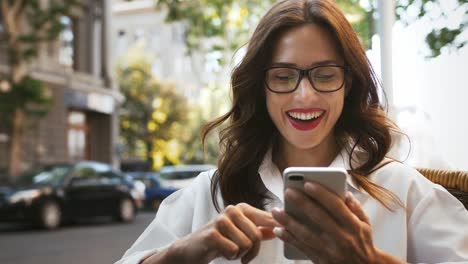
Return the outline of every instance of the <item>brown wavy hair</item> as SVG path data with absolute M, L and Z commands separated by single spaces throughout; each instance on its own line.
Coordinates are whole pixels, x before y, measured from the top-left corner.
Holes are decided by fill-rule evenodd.
M 264 70 L 270 62 L 275 41 L 280 34 L 289 29 L 306 24 L 317 24 L 331 32 L 348 67 L 347 89 L 349 90 L 344 103 L 343 111 L 334 128 L 335 137 L 340 146 L 349 150 L 349 164 L 358 151 L 365 154 L 363 160 L 357 167 L 353 167 L 348 171 L 358 186 L 388 208 L 392 202 L 398 202 L 398 198 L 391 192 L 370 181 L 367 176 L 378 168 L 383 166 L 383 161 L 391 146 L 391 130 L 397 128 L 388 118 L 379 99 L 378 90 L 378 81 L 355 32 L 335 3 L 328 0 L 284 0 L 274 5 L 260 21 L 249 42 L 245 56 L 232 72 L 231 83 L 233 101 L 231 109 L 225 114 L 206 124 L 202 131 L 202 140 L 204 145 L 209 132 L 222 126 L 219 133 L 221 153 L 218 162 L 218 169 L 212 180 L 211 189 L 212 200 L 217 210 L 221 210 L 216 198 L 219 190 L 225 206 L 244 202 L 263 210 L 268 197 L 265 188 L 257 172 L 266 153 L 280 135 L 269 116 L 266 106 L 264 82 Z

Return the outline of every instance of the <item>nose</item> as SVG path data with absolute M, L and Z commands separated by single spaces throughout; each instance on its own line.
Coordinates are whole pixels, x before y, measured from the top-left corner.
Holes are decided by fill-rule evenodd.
M 298 97 L 304 100 L 305 99 L 309 99 L 315 96 L 317 96 L 318 92 L 314 89 L 311 83 L 307 77 L 308 76 L 302 76 L 302 77 L 299 83 L 296 93 Z

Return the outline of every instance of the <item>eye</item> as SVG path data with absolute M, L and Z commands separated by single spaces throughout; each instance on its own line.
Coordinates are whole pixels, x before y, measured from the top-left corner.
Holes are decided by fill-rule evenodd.
M 320 82 L 327 82 L 332 81 L 338 78 L 340 69 L 335 67 L 321 67 L 321 68 L 314 69 L 316 70 L 312 73 L 312 77 L 315 81 Z
M 272 80 L 279 82 L 289 82 L 293 81 L 297 78 L 297 74 L 295 70 L 294 69 L 282 68 L 274 68 L 269 71 L 269 75 Z
M 277 79 L 281 81 L 286 81 L 293 80 L 294 78 L 294 76 L 286 74 L 278 74 L 274 77 Z
M 319 81 L 327 81 L 332 79 L 336 76 L 333 74 L 317 74 L 315 77 L 316 80 Z

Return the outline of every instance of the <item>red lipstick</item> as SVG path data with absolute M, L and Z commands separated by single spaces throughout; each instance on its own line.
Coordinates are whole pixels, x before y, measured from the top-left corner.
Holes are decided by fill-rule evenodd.
M 317 127 L 320 123 L 325 113 L 326 112 L 322 109 L 316 108 L 310 108 L 306 109 L 294 109 L 287 111 L 290 112 L 308 113 L 312 112 L 323 111 L 323 113 L 317 118 L 311 121 L 303 121 L 293 118 L 289 115 L 287 113 L 287 117 L 292 126 L 297 129 L 303 131 L 311 130 Z

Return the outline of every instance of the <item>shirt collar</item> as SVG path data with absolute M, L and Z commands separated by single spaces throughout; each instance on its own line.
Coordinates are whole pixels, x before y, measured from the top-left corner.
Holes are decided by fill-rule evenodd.
M 276 165 L 272 160 L 272 147 L 267 152 L 259 168 L 259 173 L 262 181 L 266 188 L 275 196 L 283 202 L 283 191 L 284 185 L 283 181 L 282 174 Z M 330 167 L 344 168 L 346 170 L 350 170 L 349 161 L 349 155 L 347 149 L 344 148 L 334 159 L 329 166 Z M 357 186 L 351 175 L 347 174 L 347 181 L 348 189 L 354 193 L 366 193 L 360 190 Z M 356 160 L 353 159 L 353 165 Z

